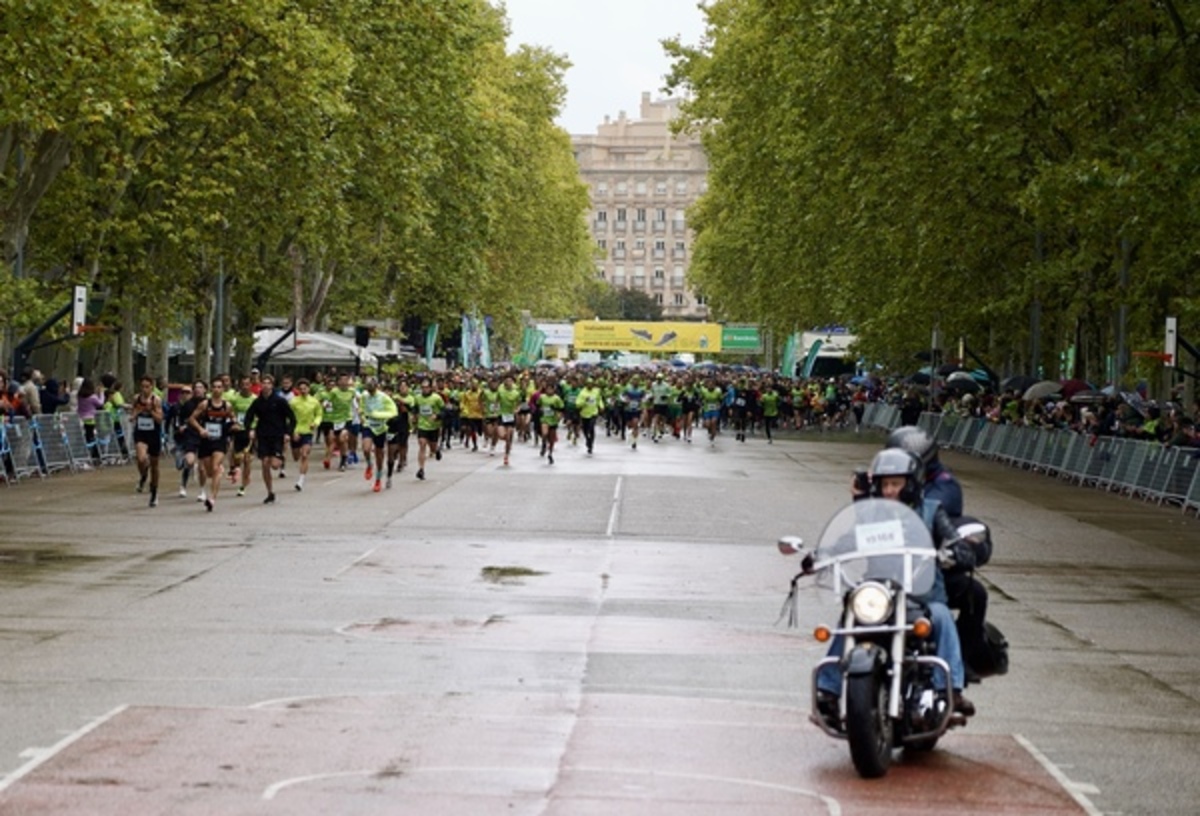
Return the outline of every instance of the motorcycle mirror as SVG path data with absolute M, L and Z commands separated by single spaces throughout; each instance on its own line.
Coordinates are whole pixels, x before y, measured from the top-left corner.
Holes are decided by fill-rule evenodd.
M 803 539 L 798 536 L 784 536 L 778 540 L 777 545 L 780 553 L 787 555 L 792 555 L 802 553 Z
M 990 535 L 990 531 L 986 525 L 980 522 L 970 522 L 958 526 L 958 534 L 963 538 L 972 541 L 983 541 L 988 539 Z

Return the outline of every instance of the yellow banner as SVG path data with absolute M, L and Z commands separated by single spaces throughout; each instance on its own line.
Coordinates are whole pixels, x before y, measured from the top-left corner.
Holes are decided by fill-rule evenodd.
M 717 323 L 597 321 L 576 321 L 574 331 L 574 345 L 577 350 L 626 351 L 645 353 L 662 352 L 666 353 L 689 352 L 721 352 L 722 326 Z

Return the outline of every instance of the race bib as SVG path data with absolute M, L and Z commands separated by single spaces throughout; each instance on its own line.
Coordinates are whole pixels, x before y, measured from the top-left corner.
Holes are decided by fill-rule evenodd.
M 515 416 L 510 413 L 506 413 L 501 415 L 502 421 L 506 423 L 515 421 Z
M 219 422 L 205 422 L 205 431 L 209 438 L 218 438 L 222 436 L 224 428 L 223 424 Z
M 136 425 L 136 430 L 141 431 L 153 431 L 155 427 L 153 416 L 143 415 L 138 415 Z
M 386 429 L 386 423 L 372 421 L 368 423 L 368 427 L 371 432 L 376 435 L 382 434 Z
M 631 400 L 629 403 L 629 408 L 632 410 L 638 410 L 640 407 L 640 400 Z
M 419 411 L 420 415 L 425 417 L 429 417 L 433 415 L 433 409 L 431 405 L 427 404 L 422 404 Z
M 344 430 L 346 426 L 346 422 L 339 422 L 333 424 L 333 432 L 339 433 Z

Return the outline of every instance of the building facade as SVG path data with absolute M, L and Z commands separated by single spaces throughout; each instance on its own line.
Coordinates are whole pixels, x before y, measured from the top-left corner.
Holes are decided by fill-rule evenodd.
M 708 307 L 688 286 L 688 266 L 693 238 L 686 221 L 686 209 L 706 190 L 707 162 L 698 137 L 672 134 L 668 125 L 678 112 L 679 99 L 651 100 L 651 95 L 643 92 L 638 120 L 630 120 L 623 110 L 614 121 L 607 116 L 594 135 L 572 136 L 574 152 L 584 182 L 589 186 L 592 201 L 591 226 L 598 253 L 595 273 L 615 287 L 644 291 L 662 306 L 664 317 L 675 319 L 706 319 Z

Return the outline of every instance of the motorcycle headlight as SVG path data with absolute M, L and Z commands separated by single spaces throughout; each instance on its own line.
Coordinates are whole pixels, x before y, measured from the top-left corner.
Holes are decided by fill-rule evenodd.
M 882 585 L 871 581 L 856 588 L 852 593 L 850 599 L 850 608 L 858 622 L 868 625 L 874 625 L 882 623 L 890 616 L 892 609 L 892 594 Z

